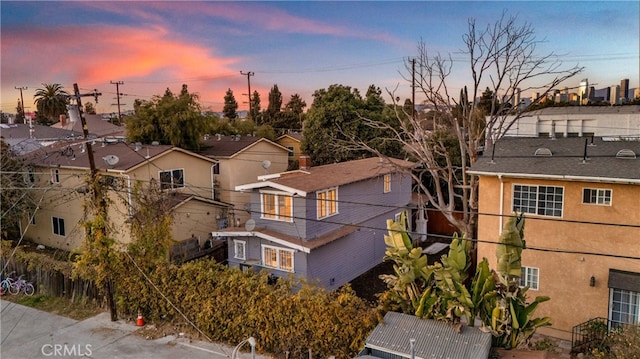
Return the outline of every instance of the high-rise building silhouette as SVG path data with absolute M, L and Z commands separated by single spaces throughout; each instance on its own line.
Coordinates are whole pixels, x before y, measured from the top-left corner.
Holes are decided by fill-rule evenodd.
M 620 97 L 624 99 L 625 100 L 629 99 L 628 93 L 629 87 L 629 79 L 622 79 L 620 85 Z
M 610 100 L 611 105 L 615 105 L 618 104 L 621 96 L 620 95 L 620 86 L 616 85 L 610 87 Z

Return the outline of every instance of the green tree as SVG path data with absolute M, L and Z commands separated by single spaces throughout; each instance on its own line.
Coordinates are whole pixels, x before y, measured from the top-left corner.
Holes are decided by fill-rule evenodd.
M 69 93 L 65 91 L 62 85 L 56 83 L 50 84 L 42 83 L 43 88 L 36 89 L 34 97 L 38 113 L 42 119 L 46 119 L 46 123 L 41 123 L 44 125 L 49 125 L 59 121 L 59 115 L 67 113 L 67 106 Z
M 134 105 L 134 115 L 126 117 L 127 139 L 132 142 L 150 143 L 155 140 L 163 144 L 169 144 L 191 150 L 198 149 L 204 136 L 211 129 L 211 121 L 201 113 L 197 95 L 189 93 L 187 85 L 183 85 L 180 93 L 177 97 L 167 88 L 163 97 L 155 96 L 149 101 L 135 100 Z
M 2 228 L 2 240 L 20 238 L 20 223 L 31 223 L 28 221 L 23 221 L 34 215 L 34 210 L 36 206 L 31 197 L 31 191 L 28 190 L 34 185 L 34 175 L 31 169 L 17 156 L 13 152 L 3 140 L 0 140 L 0 183 L 2 183 L 2 191 L 0 191 L 0 201 L 3 205 L 0 218 L 0 228 Z
M 17 104 L 16 108 L 16 112 L 15 123 L 19 123 L 24 124 L 25 122 L 25 114 L 24 110 L 22 106 L 22 102 L 19 98 Z
M 224 102 L 223 113 L 224 117 L 232 121 L 236 120 L 238 116 L 237 114 L 238 104 L 233 94 L 233 91 L 229 88 L 226 92 L 224 98 Z
M 289 102 L 285 105 L 284 112 L 288 119 L 287 124 L 288 124 L 287 128 L 292 129 L 301 129 L 304 122 L 305 116 L 304 110 L 307 105 L 305 101 L 297 94 L 293 94 L 290 98 Z
M 96 114 L 96 110 L 94 104 L 91 102 L 88 102 L 84 103 L 84 113 L 88 114 L 92 114 L 94 115 Z
M 253 120 L 256 125 L 260 125 L 262 123 L 261 104 L 260 96 L 258 92 L 254 90 L 254 92 L 251 99 L 251 112 L 249 115 L 251 120 Z

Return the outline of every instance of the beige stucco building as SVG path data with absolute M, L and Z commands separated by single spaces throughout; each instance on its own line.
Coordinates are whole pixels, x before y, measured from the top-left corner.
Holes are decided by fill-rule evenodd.
M 496 263 L 496 245 L 504 222 L 516 211 L 525 213 L 525 235 L 526 247 L 522 253 L 522 273 L 521 284 L 530 286 L 529 297 L 548 296 L 552 299 L 540 305 L 535 316 L 550 316 L 553 326 L 540 329 L 540 333 L 571 341 L 573 327 L 593 318 L 600 317 L 608 319 L 609 324 L 640 322 L 640 247 L 640 158 L 640 141 L 605 141 L 601 139 L 569 138 L 556 139 L 542 138 L 511 138 L 498 141 L 493 158 L 489 155 L 481 158 L 472 166 L 471 173 L 479 176 L 478 223 L 478 258 L 487 258 L 493 267 Z
M 172 233 L 174 242 L 196 237 L 202 243 L 208 238 L 211 231 L 219 227 L 219 223 L 229 217 L 232 205 L 214 199 L 214 169 L 218 161 L 173 146 L 128 144 L 118 141 L 97 141 L 90 144 L 97 173 L 107 188 L 108 212 L 111 234 L 121 244 L 131 242 L 128 220 L 135 215 L 134 190 L 137 183 L 147 185 L 153 180 L 159 183 L 164 192 L 169 194 L 169 204 L 166 210 L 171 211 L 173 222 Z M 79 247 L 86 236 L 82 223 L 85 219 L 91 164 L 88 154 L 89 148 L 85 142 L 60 144 L 32 152 L 25 159 L 32 164 L 32 172 L 27 176 L 34 189 L 31 194 L 38 207 L 30 219 L 25 219 L 21 225 L 26 239 L 48 246 L 70 251 Z

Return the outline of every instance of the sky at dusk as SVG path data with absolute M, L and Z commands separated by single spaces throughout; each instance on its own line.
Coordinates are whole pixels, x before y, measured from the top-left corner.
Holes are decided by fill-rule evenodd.
M 45 83 L 58 83 L 71 93 L 76 82 L 83 93 L 97 89 L 102 94 L 96 107 L 99 113 L 117 112 L 115 82 L 120 81 L 122 110 L 131 109 L 135 99 L 151 100 L 154 95 L 162 95 L 167 88 L 177 94 L 185 83 L 190 92 L 198 94 L 203 108 L 221 112 L 227 88 L 232 90 L 241 110 L 247 109 L 247 77 L 240 72 L 251 72 L 251 92 L 259 91 L 263 110 L 267 107 L 269 90 L 277 84 L 285 104 L 293 94 L 299 94 L 310 107 L 315 91 L 337 83 L 359 89 L 363 94 L 371 84 L 402 98 L 411 98 L 410 76 L 405 67 L 407 59 L 416 56 L 419 41 L 424 41 L 430 54 L 451 55 L 454 65 L 451 76 L 453 87 L 469 84 L 468 63 L 460 52 L 465 47 L 462 37 L 468 30 L 468 21 L 471 17 L 482 27 L 495 22 L 504 11 L 517 17 L 519 23 L 530 23 L 539 43 L 537 54 L 557 53 L 566 67 L 585 66 L 584 72 L 569 80 L 567 87 L 577 86 L 584 77 L 598 89 L 621 83 L 620 79 L 629 78 L 631 89 L 639 86 L 639 1 L 470 1 L 351 2 L 301 1 L 280 2 L 158 1 L 4 1 L 0 3 L 1 19 L 1 106 L 3 112 L 15 113 L 20 92 L 16 87 L 28 87 L 23 93 L 27 113 L 34 111 L 33 93 Z

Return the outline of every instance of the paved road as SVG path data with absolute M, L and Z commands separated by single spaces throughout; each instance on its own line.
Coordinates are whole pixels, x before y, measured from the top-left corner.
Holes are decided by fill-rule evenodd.
M 123 358 L 150 358 L 229 359 L 234 348 L 229 346 L 168 336 L 154 340 L 147 340 L 133 333 L 139 328 L 134 323 L 123 321 L 110 322 L 109 313 L 102 313 L 94 317 L 78 321 L 3 300 L 0 300 L 1 307 L 0 318 L 0 359 L 43 358 L 79 358 L 83 357 L 116 359 Z M 237 358 L 246 359 L 252 358 L 249 352 L 243 352 Z M 268 359 L 268 356 L 257 355 L 255 359 Z M 243 349 L 248 350 L 250 345 L 244 345 Z

